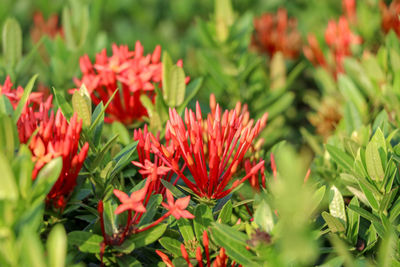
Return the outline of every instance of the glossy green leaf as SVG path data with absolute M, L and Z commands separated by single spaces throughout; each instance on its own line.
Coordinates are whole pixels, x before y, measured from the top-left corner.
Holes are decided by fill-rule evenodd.
M 148 203 L 146 207 L 146 211 L 143 215 L 138 225 L 141 226 L 146 224 L 151 223 L 154 217 L 157 212 L 157 209 L 160 205 L 162 201 L 162 197 L 161 194 L 156 194 L 158 195 L 152 195 L 150 198 Z
M 56 89 L 53 86 L 53 91 L 56 102 L 59 107 L 60 107 L 63 114 L 66 119 L 69 120 L 72 116 L 74 111 L 73 110 L 72 106 L 67 102 L 65 98 L 62 94 L 62 92 L 60 92 Z
M 61 172 L 62 168 L 62 159 L 63 158 L 59 157 L 52 160 L 43 167 L 39 172 L 33 184 L 32 190 L 32 194 L 33 198 L 37 198 L 44 199 L 46 196 L 50 191 L 54 184 L 57 180 Z
M 162 237 L 159 241 L 160 244 L 167 250 L 176 257 L 181 256 L 181 242 L 173 238 L 169 237 Z
M 360 215 L 352 210 L 351 209 L 347 209 L 348 221 L 347 236 L 353 245 L 357 244 L 359 228 L 360 220 Z M 357 198 L 355 197 L 354 196 L 350 203 L 350 205 L 351 205 L 359 207 L 359 203 Z
M 374 181 L 382 181 L 385 175 L 383 165 L 386 165 L 386 143 L 382 131 L 378 128 L 373 137 L 366 147 L 366 154 L 365 154 L 368 173 Z
M 129 239 L 133 241 L 135 244 L 135 248 L 138 248 L 146 246 L 158 240 L 164 233 L 167 227 L 167 224 L 161 223 L 156 226 L 150 229 L 140 233 L 132 235 Z
M 211 209 L 206 205 L 205 204 L 201 204 L 195 207 L 194 214 L 195 218 L 193 222 L 195 233 L 197 240 L 202 240 L 203 231 L 207 229 L 211 224 L 214 221 Z
M 254 256 L 250 251 L 246 250 L 247 242 L 247 236 L 243 233 L 223 224 L 213 223 L 212 226 L 212 236 L 216 243 L 220 246 L 224 247 L 228 256 L 232 259 L 236 261 L 236 262 L 245 266 L 256 266 L 252 260 Z
M 230 222 L 231 220 L 232 212 L 233 208 L 232 205 L 232 201 L 230 200 L 228 200 L 222 208 L 219 213 L 217 221 L 221 223 L 226 224 Z
M 103 237 L 89 232 L 83 231 L 74 231 L 69 233 L 68 234 L 68 242 L 69 246 L 77 246 L 81 252 L 90 253 L 100 253 L 100 244 L 103 240 Z
M 194 234 L 192 225 L 191 220 L 185 219 L 186 218 L 182 218 L 177 221 L 177 222 L 179 230 L 185 242 L 190 241 L 192 241 L 196 239 Z
M 90 126 L 91 122 L 92 110 L 92 106 L 89 93 L 88 92 L 85 86 L 86 85 L 82 85 L 80 89 L 75 91 L 72 97 L 72 103 L 73 111 L 76 112 L 79 118 L 82 119 L 83 125 L 83 126 L 87 127 Z
M 112 127 L 112 129 L 114 134 L 118 134 L 119 140 L 119 142 L 125 146 L 129 144 L 131 142 L 132 138 L 129 133 L 125 126 L 122 123 L 118 122 L 113 122 Z
M 325 194 L 326 188 L 324 185 L 314 192 L 314 193 L 312 197 L 313 201 L 312 200 L 313 206 L 312 211 L 314 212 L 319 206 L 321 203 Z
M 327 150 L 332 158 L 339 166 L 348 171 L 352 171 L 353 167 L 354 160 L 346 153 L 343 151 L 332 145 L 327 144 L 326 147 Z
M 321 214 L 323 218 L 327 224 L 332 233 L 340 232 L 344 232 L 345 231 L 345 227 L 341 221 L 330 214 L 326 212 L 322 212 L 322 214 Z
M 332 186 L 330 190 L 330 197 L 329 210 L 331 215 L 336 218 L 340 220 L 346 227 L 346 220 L 347 222 L 345 210 L 343 197 L 339 190 L 334 186 Z
M 27 85 L 25 86 L 23 94 L 14 112 L 12 117 L 15 124 L 17 123 L 20 117 L 22 111 L 24 107 L 28 100 L 30 94 L 33 88 L 35 82 L 38 76 L 39 75 L 34 75 L 29 81 Z

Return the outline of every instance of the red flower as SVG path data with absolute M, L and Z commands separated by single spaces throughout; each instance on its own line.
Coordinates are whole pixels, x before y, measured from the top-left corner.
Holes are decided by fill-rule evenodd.
M 350 28 L 347 19 L 342 16 L 336 24 L 335 21 L 329 21 L 328 25 L 325 32 L 325 38 L 326 42 L 331 49 L 335 59 L 336 65 L 336 72 L 340 73 L 344 72 L 343 65 L 343 59 L 348 56 L 352 55 L 351 49 L 351 45 L 356 44 L 361 44 L 361 38 L 353 33 Z
M 277 14 L 265 14 L 258 18 L 254 18 L 254 23 L 255 33 L 252 38 L 252 44 L 260 50 L 260 51 L 268 53 L 271 57 L 278 51 L 282 52 L 285 57 L 292 59 L 297 58 L 299 54 L 301 46 L 301 36 L 297 29 L 297 20 L 292 18 L 288 19 L 287 12 L 286 10 L 282 8 L 278 10 Z
M 209 240 L 208 235 L 206 230 L 204 230 L 203 235 L 203 245 L 206 256 L 206 262 L 208 267 L 212 266 L 215 267 L 224 267 L 228 266 L 229 259 L 225 252 L 225 250 L 223 247 L 219 249 L 219 252 L 213 262 L 211 262 L 210 255 Z M 156 249 L 156 253 L 160 256 L 162 260 L 168 267 L 172 267 L 174 266 L 172 262 L 167 255 L 160 251 Z M 181 244 L 181 252 L 182 256 L 190 267 L 194 265 L 190 262 L 189 254 L 184 244 Z M 196 247 L 196 258 L 199 267 L 203 267 L 204 266 L 203 262 L 203 258 L 200 245 Z M 230 266 L 236 266 L 240 267 L 243 266 L 238 264 L 231 260 Z
M 303 52 L 305 56 L 314 66 L 318 66 L 327 67 L 325 57 L 321 49 L 317 39 L 315 35 L 310 33 L 307 37 L 308 42 L 308 46 L 304 46 L 303 48 Z
M 34 25 L 32 29 L 31 30 L 31 37 L 33 42 L 36 43 L 40 40 L 42 36 L 48 36 L 52 39 L 53 39 L 58 35 L 63 36 L 63 32 L 62 28 L 58 26 L 58 16 L 54 14 L 49 17 L 47 21 L 44 18 L 42 13 L 40 12 L 35 12 L 33 19 Z
M 23 87 L 19 86 L 16 89 L 12 88 L 13 85 L 11 81 L 10 76 L 7 76 L 5 81 L 3 85 L 0 84 L 0 95 L 6 95 L 14 109 L 16 108 L 24 92 L 24 91 Z M 38 106 L 43 100 L 43 94 L 38 92 L 32 92 L 29 97 L 28 102 L 33 104 L 34 106 Z
M 143 200 L 144 200 L 148 190 L 148 186 L 149 184 L 146 180 L 145 186 L 141 189 L 137 191 L 132 193 L 130 197 L 125 193 L 119 190 L 115 189 L 113 190 L 114 194 L 118 197 L 121 203 L 121 205 L 119 205 L 115 211 L 115 214 L 119 214 L 127 210 L 142 213 L 146 212 L 146 209 L 143 204 Z
M 165 194 L 165 187 L 161 184 L 161 179 L 171 182 L 171 178 L 174 173 L 170 168 L 164 165 L 163 160 L 159 157 L 155 155 L 151 149 L 151 145 L 150 134 L 148 131 L 147 125 L 145 125 L 143 131 L 140 129 L 134 129 L 134 140 L 138 141 L 137 148 L 138 155 L 139 159 L 138 162 L 131 162 L 136 166 L 140 167 L 142 169 L 138 172 L 141 173 L 143 178 L 146 178 L 152 174 L 151 181 L 149 186 L 149 190 L 155 194 Z M 180 156 L 176 147 L 171 140 L 169 135 L 165 136 L 167 147 L 166 146 L 167 151 L 165 152 L 172 155 L 178 161 Z M 174 179 L 176 180 L 171 184 L 175 185 L 179 179 Z M 150 170 L 152 169 L 156 169 L 157 169 L 156 174 Z M 158 142 L 160 141 L 158 136 L 157 138 Z
M 44 103 L 40 104 L 39 110 L 35 111 L 32 107 L 27 107 L 22 114 L 17 124 L 18 128 L 20 143 L 27 143 L 30 138 L 29 148 L 32 152 L 32 158 L 35 164 L 32 176 L 34 180 L 42 167 L 52 159 L 61 156 L 63 161 L 62 172 L 47 196 L 46 202 L 53 205 L 54 207 L 63 209 L 66 204 L 66 199 L 69 197 L 76 185 L 76 180 L 87 154 L 89 147 L 88 143 L 84 144 L 79 153 L 78 152 L 79 143 L 82 121 L 78 121 L 77 114 L 74 114 L 69 123 L 59 109 L 55 116 L 53 111 L 49 112 L 51 105 L 51 97 Z M 38 129 L 37 134 L 31 135 Z
M 174 200 L 172 193 L 168 190 L 166 190 L 167 200 L 168 203 L 161 203 L 163 207 L 169 211 L 177 220 L 181 218 L 192 219 L 194 218 L 194 215 L 193 215 L 185 209 L 186 209 L 190 201 L 190 196 L 187 196 L 176 200 L 176 203 Z
M 356 21 L 356 0 L 342 0 L 342 8 L 347 19 L 349 20 L 351 24 L 354 24 Z
M 178 160 L 169 153 L 167 148 L 163 145 L 154 137 L 152 139 L 152 149 L 164 162 L 169 167 L 180 177 L 193 192 L 201 198 L 214 199 L 219 199 L 227 195 L 236 187 L 257 172 L 263 165 L 263 161 L 254 166 L 246 176 L 239 180 L 235 180 L 230 188 L 226 188 L 229 182 L 233 181 L 233 176 L 242 162 L 253 141 L 265 125 L 266 121 L 266 116 L 254 124 L 253 120 L 248 121 L 242 114 L 240 115 L 234 110 L 226 111 L 222 114 L 218 104 L 210 115 L 208 114 L 207 120 L 203 121 L 199 104 L 197 103 L 196 108 L 196 112 L 186 109 L 185 112 L 184 121 L 178 114 L 175 109 L 170 109 L 169 114 L 169 120 L 166 127 L 166 135 L 169 135 L 172 141 L 178 148 L 180 154 L 187 168 L 193 177 L 193 181 L 186 176 L 180 169 Z
M 108 57 L 105 49 L 96 55 L 96 60 L 94 66 L 87 55 L 80 58 L 80 66 L 82 73 L 82 79 L 74 79 L 78 88 L 85 83 L 93 101 L 97 106 L 102 100 L 105 104 L 110 98 L 117 88 L 119 89 L 106 111 L 107 115 L 106 122 L 119 121 L 125 124 L 129 124 L 140 119 L 144 116 L 148 116 L 145 108 L 141 103 L 140 96 L 145 94 L 154 100 L 154 91 L 155 85 L 161 88 L 162 72 L 162 64 L 160 61 L 161 47 L 157 46 L 152 54 L 143 55 L 143 48 L 139 41 L 136 43 L 134 51 L 130 51 L 127 46 L 113 44 L 112 49 L 113 55 Z
M 400 0 L 395 0 L 390 3 L 389 7 L 382 1 L 379 2 L 380 7 L 382 16 L 382 21 L 381 25 L 384 32 L 388 33 L 391 29 L 394 30 L 398 37 L 400 38 L 400 17 L 399 19 L 400 11 Z
M 322 51 L 315 36 L 311 34 L 308 37 L 309 45 L 304 47 L 303 50 L 305 55 L 314 65 L 318 65 L 325 68 L 328 71 L 336 78 L 338 73 L 344 73 L 343 62 L 344 58 L 352 55 L 351 45 L 361 44 L 362 41 L 360 37 L 354 34 L 351 30 L 349 26 L 348 20 L 342 16 L 337 23 L 333 20 L 329 21 L 328 25 L 325 32 L 325 40 L 330 49 L 329 53 L 331 54 L 334 61 L 333 66 L 327 64 L 326 60 Z

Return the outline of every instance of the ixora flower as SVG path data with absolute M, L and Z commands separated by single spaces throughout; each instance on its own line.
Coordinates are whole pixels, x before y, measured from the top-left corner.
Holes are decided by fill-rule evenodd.
M 361 44 L 362 40 L 359 36 L 355 35 L 351 30 L 349 26 L 349 23 L 346 17 L 342 16 L 337 23 L 333 20 L 329 21 L 328 25 L 325 31 L 325 40 L 330 49 L 330 53 L 333 58 L 334 62 L 334 66 L 332 67 L 328 65 L 326 60 L 324 56 L 314 35 L 309 35 L 308 38 L 309 46 L 304 47 L 303 51 L 306 57 L 315 65 L 319 65 L 325 68 L 335 76 L 336 78 L 339 73 L 344 73 L 343 61 L 345 57 L 352 55 L 351 46 Z
M 258 18 L 254 18 L 254 23 L 255 33 L 252 38 L 252 45 L 262 52 L 267 52 L 271 57 L 278 51 L 282 52 L 285 57 L 290 59 L 294 59 L 298 57 L 301 47 L 301 36 L 297 29 L 297 20 L 293 18 L 288 18 L 286 10 L 282 8 L 278 10 L 277 14 L 265 14 Z
M 204 230 L 203 235 L 203 245 L 206 258 L 203 260 L 202 251 L 200 245 L 195 249 L 196 257 L 197 262 L 199 267 L 203 267 L 204 265 L 203 261 L 207 262 L 205 264 L 209 267 L 212 265 L 214 267 L 224 267 L 228 266 L 229 259 L 225 252 L 225 250 L 223 247 L 219 249 L 219 251 L 215 258 L 215 260 L 211 263 L 210 254 L 209 238 L 206 230 Z M 190 260 L 188 251 L 184 244 L 181 244 L 181 252 L 182 256 L 187 263 L 189 267 L 194 267 Z M 164 263 L 169 267 L 174 267 L 174 265 L 167 255 L 159 250 L 156 250 L 156 252 L 161 258 Z M 237 266 L 239 267 L 242 266 L 234 262 L 236 261 L 231 261 L 229 266 Z
M 382 20 L 381 25 L 382 28 L 385 33 L 388 33 L 391 29 L 394 30 L 398 37 L 400 37 L 400 17 L 399 19 L 400 11 L 400 0 L 395 0 L 391 2 L 389 6 L 386 5 L 384 1 L 380 1 L 379 3 L 382 16 Z
M 36 43 L 40 40 L 42 36 L 46 35 L 53 39 L 58 35 L 63 36 L 63 31 L 61 27 L 59 27 L 59 23 L 58 16 L 54 14 L 50 16 L 47 20 L 45 20 L 42 13 L 40 12 L 35 12 L 33 18 L 33 22 L 34 24 L 32 29 L 31 30 L 31 37 L 33 42 Z
M 155 94 L 155 86 L 161 87 L 162 75 L 162 64 L 160 60 L 161 52 L 161 47 L 157 46 L 152 54 L 144 55 L 144 50 L 139 40 L 135 46 L 135 51 L 130 51 L 126 45 L 117 46 L 116 44 L 112 44 L 112 56 L 108 57 L 106 49 L 102 50 L 96 57 L 95 63 L 93 65 L 87 54 L 80 58 L 80 66 L 82 73 L 82 79 L 74 79 L 78 89 L 84 83 L 91 96 L 93 103 L 97 105 L 102 101 L 106 103 L 118 88 L 117 92 L 106 111 L 106 122 L 119 121 L 125 124 L 130 124 L 138 120 L 147 115 L 147 111 L 141 103 L 140 98 L 141 95 L 148 95 L 153 101 Z M 182 63 L 180 60 L 177 65 L 182 67 Z
M 164 165 L 163 160 L 152 152 L 151 147 L 151 139 L 149 130 L 146 124 L 143 129 L 134 129 L 134 140 L 138 142 L 137 147 L 138 157 L 138 161 L 132 161 L 133 164 L 141 169 L 139 172 L 144 179 L 150 177 L 150 183 L 149 187 L 151 191 L 155 194 L 160 194 L 165 195 L 166 188 L 162 184 L 161 180 L 166 180 L 164 181 L 171 182 L 174 186 L 178 182 L 178 178 L 172 182 L 171 180 L 174 173 L 170 168 Z M 170 135 L 165 136 L 166 148 L 168 152 L 176 159 L 174 160 L 179 160 L 180 154 L 177 148 L 171 140 Z M 156 138 L 159 143 L 160 140 L 159 135 Z M 158 168 L 156 172 L 152 171 L 154 168 Z M 185 166 L 183 166 L 180 171 L 184 170 Z
M 80 134 L 83 121 L 79 121 L 76 112 L 72 117 L 69 123 L 62 113 L 60 109 L 54 115 L 54 111 L 50 111 L 52 97 L 49 97 L 45 103 L 41 103 L 38 111 L 35 111 L 33 107 L 26 107 L 17 124 L 20 141 L 22 143 L 26 143 L 30 140 L 28 145 L 32 153 L 32 159 L 35 163 L 32 176 L 35 180 L 38 173 L 44 165 L 54 158 L 62 156 L 63 164 L 61 174 L 55 183 L 47 196 L 46 201 L 48 205 L 52 205 L 57 208 L 64 209 L 68 199 L 76 185 L 76 179 L 87 155 L 89 144 L 85 143 L 78 154 Z
M 169 109 L 169 120 L 167 121 L 166 132 L 179 151 L 180 157 L 183 161 L 191 177 L 187 173 L 182 171 L 180 165 L 180 160 L 173 156 L 169 149 L 160 143 L 158 139 L 151 135 L 152 146 L 152 150 L 157 156 L 161 158 L 166 166 L 171 168 L 184 182 L 193 193 L 200 199 L 211 201 L 222 198 L 230 193 L 235 188 L 253 175 L 262 168 L 264 161 L 261 161 L 252 167 L 250 171 L 241 179 L 234 180 L 233 177 L 244 162 L 245 155 L 251 146 L 254 140 L 266 123 L 266 116 L 256 122 L 248 119 L 247 113 L 241 114 L 235 109 L 231 110 L 227 110 L 222 114 L 219 105 L 214 102 L 215 98 L 211 96 L 211 114 L 208 114 L 207 119 L 203 120 L 199 103 L 196 104 L 196 112 L 186 109 L 185 112 L 184 121 L 179 115 L 175 109 Z M 232 185 L 228 187 L 228 184 L 233 181 Z
M 13 85 L 10 76 L 7 76 L 5 80 L 3 85 L 0 84 L 0 95 L 5 95 L 9 100 L 11 104 L 14 109 L 16 108 L 24 92 L 24 91 L 23 87 L 19 86 L 16 89 L 12 87 Z M 39 92 L 33 92 L 29 95 L 28 102 L 34 104 L 32 105 L 38 106 L 43 100 L 43 94 Z

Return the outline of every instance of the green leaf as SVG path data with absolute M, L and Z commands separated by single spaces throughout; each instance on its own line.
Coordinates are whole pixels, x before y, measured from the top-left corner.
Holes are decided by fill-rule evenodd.
M 370 221 L 374 226 L 379 236 L 380 236 L 383 238 L 385 234 L 385 231 L 382 224 L 377 216 L 372 214 L 364 209 L 353 205 L 349 205 L 348 208 L 354 211 L 360 215 L 362 217 Z
M 260 204 L 257 208 L 254 215 L 254 221 L 260 226 L 262 230 L 268 233 L 271 233 L 276 223 L 276 219 L 273 212 L 268 203 L 264 200 L 262 200 Z
M 383 181 L 385 174 L 383 168 L 386 164 L 387 156 L 385 139 L 381 130 L 378 128 L 371 140 L 366 147 L 366 151 L 365 155 L 366 159 L 366 164 L 368 173 L 374 181 Z
M 398 238 L 395 234 L 388 231 L 384 238 L 382 238 L 382 241 L 379 249 L 378 256 L 378 266 L 383 267 L 399 266 L 399 262 L 396 259 L 396 246 L 398 242 Z
M 351 241 L 352 245 L 356 245 L 358 240 L 358 236 L 360 220 L 360 215 L 352 210 L 351 209 L 347 209 L 348 221 L 347 236 L 350 241 Z M 353 197 L 353 198 L 349 204 L 354 206 L 359 207 L 359 203 L 357 197 Z
M 62 94 L 62 93 L 57 90 L 53 87 L 53 91 L 57 105 L 60 107 L 63 114 L 66 119 L 69 120 L 72 116 L 74 111 L 70 104 L 68 103 Z
M 177 222 L 179 229 L 180 232 L 185 242 L 189 241 L 193 241 L 196 239 L 194 234 L 191 221 L 187 219 L 183 218 L 182 218 L 177 221 Z
M 367 105 L 363 96 L 355 85 L 352 80 L 348 77 L 344 75 L 339 75 L 338 81 L 339 89 L 342 94 L 346 100 L 352 102 L 357 108 L 360 113 L 364 115 L 366 111 L 367 107 Z
M 22 31 L 20 26 L 17 20 L 13 18 L 8 18 L 5 22 L 3 28 L 2 34 L 2 38 L 3 54 L 6 65 L 13 67 L 18 63 L 22 56 Z
M 83 231 L 74 231 L 69 233 L 68 234 L 68 242 L 69 246 L 77 246 L 81 252 L 88 253 L 100 253 L 100 244 L 103 240 L 103 237 L 89 232 Z
M 16 142 L 18 142 L 18 137 L 17 132 L 16 125 L 9 116 L 4 114 L 0 114 L 0 151 L 2 151 L 7 158 L 11 160 L 14 156 L 15 151 L 16 147 Z
M 36 74 L 31 78 L 26 86 L 25 86 L 23 94 L 14 112 L 12 117 L 15 124 L 17 123 L 20 117 L 22 111 L 24 107 L 28 100 L 30 94 L 33 88 L 33 87 L 38 75 Z
M 334 186 L 332 186 L 330 190 L 330 199 L 329 208 L 330 214 L 334 217 L 338 219 L 346 226 L 346 216 L 343 198 L 342 195 L 338 189 Z
M 10 164 L 5 156 L 1 151 L 0 153 L 0 163 L 1 177 L 0 196 L 0 200 L 5 200 L 3 199 L 14 201 L 18 198 L 18 190 L 15 182 L 15 178 L 11 168 Z
M 348 154 L 332 145 L 326 144 L 326 148 L 332 158 L 339 166 L 348 171 L 352 171 L 353 167 L 354 160 Z
M 379 205 L 373 193 L 370 189 L 371 186 L 374 186 L 372 185 L 368 186 L 370 187 L 365 186 L 361 181 L 359 181 L 359 185 L 365 196 L 366 197 L 369 204 L 374 210 L 378 210 L 379 209 Z
M 246 249 L 247 243 L 247 236 L 243 233 L 236 230 L 228 226 L 222 224 L 212 223 L 212 236 L 215 241 L 219 246 L 224 247 L 228 256 L 232 259 L 236 261 L 236 262 L 245 266 L 256 266 L 255 262 L 251 260 L 254 256 L 251 252 Z
M 63 158 L 59 157 L 52 160 L 43 167 L 38 174 L 33 184 L 32 191 L 32 195 L 34 199 L 37 198 L 43 198 L 43 200 L 50 191 L 54 184 L 57 180 L 61 172 L 62 168 L 62 159 Z
M 319 206 L 321 202 L 322 201 L 325 194 L 326 188 L 326 186 L 322 186 L 316 191 L 314 193 L 312 197 L 312 201 L 313 205 L 312 212 L 314 212 Z
M 116 260 L 118 264 L 118 266 L 123 267 L 142 267 L 142 264 L 138 260 L 131 256 L 127 255 L 124 255 L 120 257 L 116 257 Z
M 169 237 L 162 237 L 159 241 L 159 243 L 175 257 L 181 256 L 181 242 L 173 238 Z
M 139 226 L 141 226 L 150 223 L 153 219 L 157 211 L 157 209 L 160 205 L 162 201 L 162 196 L 159 194 L 155 195 L 152 195 L 150 198 L 148 203 L 146 207 L 146 211 L 143 215 L 138 225 Z
M 203 78 L 201 77 L 202 78 L 198 78 L 188 84 L 186 91 L 190 92 L 190 93 L 184 100 L 177 110 L 179 114 L 182 114 L 185 108 L 189 103 L 196 95 L 201 87 L 201 86 L 203 82 Z
M 233 208 L 232 205 L 232 201 L 230 200 L 228 200 L 222 208 L 219 214 L 218 219 L 217 221 L 221 223 L 226 224 L 230 222 L 231 220 L 232 212 Z
M 129 239 L 133 241 L 135 244 L 135 248 L 138 248 L 146 246 L 154 242 L 160 238 L 164 233 L 167 227 L 167 224 L 161 223 L 156 226 L 150 229 L 140 233 L 132 235 Z
M 121 123 L 116 121 L 117 122 L 113 122 L 112 126 L 112 130 L 114 134 L 118 134 L 119 140 L 119 142 L 125 146 L 129 144 L 131 142 L 132 138 L 129 134 L 129 133 L 125 126 Z
M 30 229 L 24 229 L 21 240 L 21 247 L 19 253 L 20 260 L 18 266 L 22 266 L 41 267 L 46 266 L 42 244 L 35 231 Z
M 114 246 L 114 250 L 115 249 L 120 252 L 127 254 L 131 253 L 135 248 L 135 244 L 133 240 L 129 239 L 125 239 L 123 243 L 122 244 L 118 246 Z
M 64 227 L 60 224 L 55 225 L 49 235 L 47 242 L 48 262 L 48 266 L 57 267 L 61 267 L 65 266 L 66 253 L 67 245 L 67 240 L 66 233 Z
M 92 106 L 89 93 L 88 92 L 84 84 L 83 84 L 80 89 L 75 91 L 72 97 L 72 103 L 73 111 L 76 112 L 79 118 L 82 119 L 83 125 L 83 126 L 87 127 L 91 125 Z
M 201 204 L 195 207 L 194 214 L 195 218 L 193 222 L 195 233 L 197 240 L 202 240 L 202 236 L 205 229 L 206 230 L 211 224 L 214 221 L 211 209 L 206 205 L 205 204 Z
M 169 96 L 170 98 L 172 88 L 170 86 L 170 71 L 173 66 L 173 63 L 171 58 L 167 52 L 165 51 L 163 52 L 162 63 L 162 71 L 163 91 L 163 95 L 164 99 L 168 104 L 169 100 Z
M 134 141 L 119 152 L 113 159 L 114 163 L 115 161 L 116 163 L 112 170 L 110 174 L 111 179 L 128 164 L 129 164 L 132 159 L 131 158 L 136 149 L 138 141 Z
M 96 107 L 92 115 L 92 119 L 91 124 L 90 131 L 93 132 L 93 141 L 96 147 L 97 146 L 98 146 L 100 142 L 102 129 L 103 129 L 104 121 L 104 109 L 103 102 L 100 102 Z M 96 122 L 96 125 L 93 124 Z
M 327 224 L 332 233 L 340 232 L 344 232 L 345 231 L 345 227 L 341 221 L 334 217 L 330 214 L 324 211 L 321 215 Z

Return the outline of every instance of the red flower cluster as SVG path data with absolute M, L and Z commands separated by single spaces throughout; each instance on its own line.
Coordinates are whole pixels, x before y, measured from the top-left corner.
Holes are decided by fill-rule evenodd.
M 172 177 L 174 173 L 170 168 L 164 165 L 162 159 L 153 153 L 151 149 L 151 143 L 150 134 L 147 125 L 145 125 L 143 131 L 140 129 L 134 129 L 134 140 L 138 141 L 137 148 L 138 156 L 139 158 L 137 162 L 135 161 L 131 162 L 142 170 L 138 171 L 144 179 L 149 177 L 150 183 L 149 187 L 151 192 L 155 194 L 165 194 L 165 187 L 161 184 L 161 179 L 171 182 Z M 166 136 L 166 148 L 173 156 L 178 162 L 180 155 L 178 151 L 174 144 L 170 139 L 170 136 Z M 171 184 L 176 185 L 178 179 L 177 179 Z M 158 143 L 160 141 L 159 136 L 157 136 Z M 180 170 L 183 171 L 184 167 Z M 152 171 L 156 168 L 156 171 Z
M 87 55 L 80 58 L 80 67 L 83 75 L 81 80 L 75 78 L 75 82 L 78 88 L 84 83 L 91 96 L 93 103 L 97 105 L 102 101 L 106 103 L 118 88 L 118 91 L 108 107 L 106 111 L 107 115 L 106 122 L 119 121 L 125 124 L 129 124 L 147 115 L 147 111 L 140 101 L 140 96 L 146 93 L 153 101 L 155 94 L 155 86 L 161 87 L 162 75 L 162 64 L 160 60 L 161 52 L 161 47 L 157 46 L 152 54 L 145 55 L 140 41 L 136 42 L 135 51 L 130 51 L 127 46 L 113 44 L 112 49 L 113 55 L 108 58 L 106 48 L 97 54 L 94 66 Z M 182 66 L 182 62 L 178 61 L 178 66 Z
M 49 17 L 47 21 L 44 18 L 42 13 L 40 12 L 35 12 L 33 19 L 34 25 L 32 29 L 31 30 L 31 37 L 33 42 L 36 43 L 40 40 L 42 36 L 48 36 L 52 39 L 56 37 L 58 35 L 63 36 L 63 31 L 61 27 L 59 27 L 58 22 L 58 16 L 54 14 Z
M 63 165 L 61 173 L 58 179 L 47 196 L 46 202 L 53 205 L 54 207 L 63 209 L 66 204 L 66 200 L 70 195 L 75 187 L 78 174 L 86 157 L 89 146 L 87 142 L 78 154 L 78 147 L 82 122 L 78 122 L 76 113 L 71 119 L 69 124 L 59 109 L 55 116 L 53 111 L 50 112 L 52 104 L 52 99 L 51 95 L 44 103 L 42 93 L 35 93 L 31 93 L 20 117 L 17 123 L 19 138 L 21 143 L 29 143 L 29 147 L 32 153 L 32 159 L 35 164 L 31 178 L 36 179 L 37 175 L 44 165 L 55 158 L 61 156 L 63 160 Z M 8 76 L 3 86 L 0 86 L 1 94 L 7 96 L 14 108 L 17 106 L 23 94 L 24 90 L 20 85 L 16 90 L 12 89 L 12 84 Z
M 338 24 L 334 20 L 329 21 L 329 22 L 325 32 L 325 40 L 330 49 L 330 52 L 334 60 L 334 67 L 329 67 L 326 63 L 326 61 L 321 49 L 314 35 L 308 35 L 309 46 L 304 47 L 303 51 L 306 57 L 315 65 L 319 65 L 326 68 L 328 70 L 336 77 L 338 73 L 344 73 L 343 62 L 344 58 L 352 55 L 351 46 L 357 44 L 361 44 L 362 41 L 360 37 L 354 34 L 351 30 L 349 26 L 348 20 L 343 16 L 339 18 Z
M 297 29 L 297 20 L 293 18 L 288 18 L 286 10 L 282 8 L 278 10 L 277 14 L 265 14 L 258 18 L 254 18 L 255 33 L 252 38 L 252 44 L 262 52 L 266 52 L 272 57 L 276 52 L 281 51 L 286 58 L 294 59 L 298 57 L 301 47 L 301 36 Z
M 356 23 L 357 16 L 356 11 L 356 0 L 342 0 L 342 8 L 345 16 L 349 21 L 352 24 Z
M 205 260 L 208 267 L 212 266 L 215 267 L 227 267 L 229 259 L 225 252 L 225 248 L 220 248 L 219 252 L 216 256 L 215 260 L 211 263 L 210 254 L 209 238 L 206 230 L 204 230 L 203 235 L 203 245 L 205 253 L 206 258 Z M 181 252 L 182 256 L 185 260 L 189 267 L 194 267 L 190 260 L 189 255 L 186 248 L 184 244 L 181 244 Z M 166 254 L 156 249 L 156 252 L 161 258 L 164 263 L 169 267 L 174 267 L 172 262 Z M 196 252 L 196 258 L 199 267 L 204 267 L 203 261 L 203 257 L 201 247 L 197 245 Z M 235 266 L 241 267 L 242 265 L 237 264 L 233 261 L 231 261 L 230 266 L 234 267 Z
M 382 17 L 382 21 L 381 25 L 384 32 L 387 33 L 392 29 L 397 35 L 400 39 L 400 17 L 399 19 L 400 11 L 400 0 L 395 0 L 391 2 L 389 6 L 388 6 L 383 2 L 385 1 L 380 1 L 380 6 Z
M 239 167 L 243 166 L 246 153 L 252 145 L 253 141 L 257 136 L 266 123 L 267 116 L 266 115 L 255 123 L 253 120 L 249 120 L 248 112 L 240 113 L 240 104 L 237 109 L 226 111 L 222 114 L 219 105 L 215 103 L 215 98 L 211 96 L 211 114 L 208 114 L 207 119 L 203 120 L 199 103 L 196 106 L 196 112 L 186 109 L 185 112 L 184 120 L 180 117 L 175 109 L 170 109 L 169 114 L 169 120 L 166 127 L 166 136 L 171 140 L 178 151 L 180 157 L 175 156 L 170 149 L 163 145 L 151 134 L 152 150 L 163 162 L 168 167 L 172 169 L 199 198 L 209 199 L 220 199 L 227 195 L 240 184 L 255 174 L 262 168 L 264 161 L 261 161 L 252 167 L 242 179 L 235 180 L 230 188 L 226 186 L 231 182 Z M 188 176 L 182 170 L 179 158 L 183 159 L 184 166 L 190 171 L 192 178 Z
M 89 144 L 85 143 L 78 154 L 78 150 L 82 121 L 78 121 L 77 113 L 74 114 L 69 123 L 63 115 L 60 109 L 54 115 L 54 110 L 49 113 L 52 98 L 50 96 L 47 101 L 41 104 L 39 110 L 35 111 L 32 107 L 27 107 L 21 116 L 17 124 L 21 143 L 27 143 L 30 138 L 29 148 L 32 152 L 32 158 L 35 163 L 32 177 L 35 179 L 38 173 L 46 163 L 57 157 L 62 157 L 63 163 L 61 174 L 52 188 L 47 197 L 47 203 L 52 205 L 57 208 L 64 209 L 67 200 L 75 187 L 77 177 L 87 155 Z M 35 135 L 36 128 L 38 130 Z
M 9 100 L 11 104 L 14 109 L 16 108 L 24 92 L 24 89 L 20 86 L 19 85 L 16 89 L 11 87 L 13 86 L 13 85 L 11 81 L 10 76 L 7 76 L 5 81 L 3 85 L 0 84 L 0 95 L 5 95 Z M 32 92 L 28 98 L 28 102 L 29 102 L 36 106 L 41 104 L 43 100 L 43 94 L 41 93 L 36 92 Z

